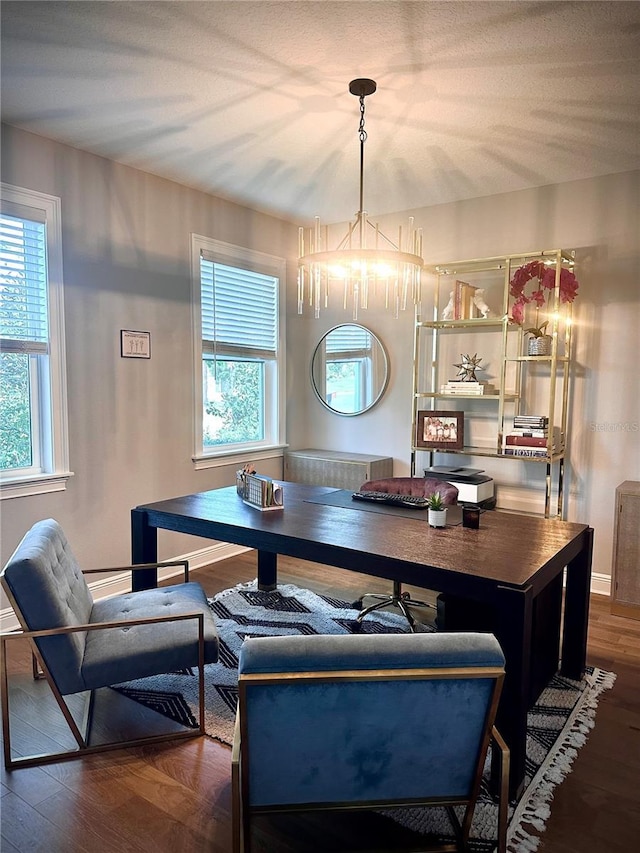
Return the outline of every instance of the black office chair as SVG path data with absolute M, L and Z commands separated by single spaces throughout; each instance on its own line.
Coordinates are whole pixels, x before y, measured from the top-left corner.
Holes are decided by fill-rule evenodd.
M 383 479 L 367 481 L 360 486 L 360 491 L 373 491 L 391 494 L 411 495 L 429 497 L 436 492 L 440 493 L 444 505 L 448 506 L 457 504 L 458 492 L 457 487 L 449 483 L 433 478 L 392 477 Z M 362 598 L 353 603 L 355 608 L 362 608 L 366 596 L 374 599 L 374 603 L 361 609 L 357 617 L 357 622 L 361 624 L 365 616 L 377 610 L 390 606 L 397 607 L 408 621 L 411 631 L 415 632 L 415 620 L 409 608 L 414 607 L 430 608 L 436 610 L 436 605 L 424 601 L 412 599 L 409 592 L 403 592 L 401 582 L 394 580 L 391 594 L 365 593 Z

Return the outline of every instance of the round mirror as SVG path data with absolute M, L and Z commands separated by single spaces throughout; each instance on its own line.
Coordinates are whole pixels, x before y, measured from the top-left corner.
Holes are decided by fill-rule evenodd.
M 384 393 L 388 380 L 388 357 L 380 341 L 371 331 L 357 324 L 343 324 L 330 329 L 319 342 L 314 352 L 311 365 L 311 379 L 314 390 L 322 404 L 335 413 L 347 416 L 360 414 L 372 408 Z

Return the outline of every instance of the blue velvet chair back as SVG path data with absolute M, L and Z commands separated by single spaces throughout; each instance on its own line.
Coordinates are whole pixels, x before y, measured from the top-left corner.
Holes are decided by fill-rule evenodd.
M 490 634 L 426 634 L 317 636 L 246 639 L 239 663 L 241 762 L 245 801 L 249 809 L 289 806 L 367 803 L 420 802 L 437 799 L 450 802 L 465 802 L 475 795 L 494 717 L 505 660 L 496 639 Z

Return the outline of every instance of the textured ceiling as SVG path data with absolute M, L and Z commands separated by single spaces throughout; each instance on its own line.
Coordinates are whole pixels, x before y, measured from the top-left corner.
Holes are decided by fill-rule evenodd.
M 348 82 L 355 77 L 373 77 L 379 90 L 366 100 L 365 206 L 373 215 L 640 168 L 640 2 L 305 2 L 301 0 L 286 2 L 126 2 L 4 2 L 0 6 L 2 22 L 2 120 L 105 157 L 295 220 L 320 215 L 327 221 L 349 219 L 358 208 L 358 100 L 348 93 Z

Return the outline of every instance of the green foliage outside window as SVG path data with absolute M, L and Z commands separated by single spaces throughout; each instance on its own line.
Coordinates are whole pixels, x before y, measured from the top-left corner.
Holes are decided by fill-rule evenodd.
M 328 361 L 326 368 L 326 398 L 330 407 L 342 413 L 354 413 L 359 409 L 361 361 L 357 360 L 340 361 Z
M 31 452 L 31 430 L 30 411 L 29 356 L 23 354 L 3 353 L 0 357 L 0 469 L 4 470 L 30 467 L 32 463 Z
M 203 428 L 203 442 L 205 446 L 213 446 L 260 441 L 264 438 L 262 389 L 264 388 L 264 365 L 259 361 L 245 361 L 220 359 L 205 359 L 203 363 L 204 393 L 204 404 L 205 414 Z

